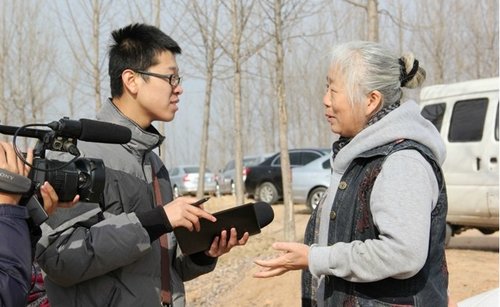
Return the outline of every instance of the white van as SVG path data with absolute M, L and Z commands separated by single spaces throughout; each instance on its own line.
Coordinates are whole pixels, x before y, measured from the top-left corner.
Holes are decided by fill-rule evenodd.
M 423 88 L 420 95 L 420 102 L 423 116 L 432 122 L 440 132 L 447 149 L 447 157 L 443 166 L 448 195 L 447 236 L 447 243 L 451 236 L 469 228 L 476 228 L 485 234 L 491 234 L 499 229 L 499 169 L 498 164 L 499 142 L 499 78 L 489 78 L 451 84 L 436 85 Z

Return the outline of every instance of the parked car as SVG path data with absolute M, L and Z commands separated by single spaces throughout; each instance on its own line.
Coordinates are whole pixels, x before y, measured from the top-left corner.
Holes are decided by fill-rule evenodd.
M 224 168 L 220 173 L 218 177 L 218 181 L 220 188 L 220 194 L 235 194 L 235 159 L 229 161 Z M 243 183 L 246 179 L 246 176 L 248 167 L 256 165 L 261 163 L 272 154 L 267 154 L 255 155 L 245 156 L 243 159 L 243 174 L 242 172 L 243 179 Z
M 248 167 L 247 172 L 247 176 L 245 182 L 245 190 L 249 197 L 253 197 L 257 200 L 266 202 L 272 204 L 282 198 L 282 185 L 281 162 L 280 152 L 273 155 L 260 164 L 255 166 Z M 322 156 L 327 155 L 330 151 L 330 149 L 324 148 L 306 148 L 304 149 L 293 149 L 289 150 L 290 164 L 292 168 L 302 166 Z
M 292 169 L 292 195 L 294 203 L 305 203 L 306 205 L 311 211 L 315 209 L 319 203 L 323 195 L 329 187 L 331 175 L 330 155 L 325 155 L 301 167 L 296 167 Z
M 447 226 L 447 243 L 451 236 L 457 234 L 468 228 L 476 228 L 486 235 L 499 230 L 499 168 L 498 164 L 499 132 L 499 77 L 495 78 L 482 79 L 450 84 L 435 85 L 423 88 L 421 92 L 421 101 L 422 115 L 434 124 L 440 133 L 446 146 L 447 157 L 442 167 L 446 183 L 448 199 Z
M 170 170 L 170 177 L 173 193 L 174 198 L 185 195 L 190 194 L 194 195 L 197 192 L 199 179 L 199 166 L 193 165 L 181 165 L 176 167 L 175 167 Z M 215 175 L 207 168 L 205 172 L 204 193 L 207 194 L 215 194 L 217 189 L 216 184 Z

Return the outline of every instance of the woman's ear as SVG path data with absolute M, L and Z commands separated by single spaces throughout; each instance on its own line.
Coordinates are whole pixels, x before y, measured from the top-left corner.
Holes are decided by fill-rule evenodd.
M 380 110 L 382 107 L 382 95 L 378 90 L 374 90 L 368 94 L 367 99 L 366 116 L 370 117 Z
M 127 69 L 122 72 L 121 76 L 124 89 L 124 91 L 130 92 L 132 94 L 136 94 L 138 90 L 138 86 L 137 81 L 138 76 L 135 72 L 130 69 Z

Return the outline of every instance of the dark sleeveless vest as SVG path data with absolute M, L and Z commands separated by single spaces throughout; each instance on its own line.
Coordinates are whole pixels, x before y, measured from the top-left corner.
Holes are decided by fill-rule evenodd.
M 417 150 L 431 165 L 436 176 L 440 191 L 438 201 L 431 215 L 431 223 L 429 249 L 427 259 L 422 269 L 414 276 L 405 280 L 389 278 L 380 281 L 364 283 L 350 282 L 332 275 L 325 276 L 325 306 L 447 306 L 448 273 L 445 255 L 445 235 L 447 204 L 447 198 L 444 178 L 440 167 L 433 154 L 426 146 L 410 140 L 400 140 L 368 151 L 357 157 L 348 167 L 339 184 L 330 215 L 330 221 L 328 237 L 328 246 L 332 245 L 338 242 L 351 242 L 355 240 L 363 241 L 377 238 L 379 234 L 374 224 L 370 209 L 370 196 L 375 180 L 380 172 L 385 159 L 391 154 L 397 151 L 407 149 Z M 308 270 L 304 270 L 302 276 L 302 306 L 316 306 L 312 286 L 312 276 Z M 312 214 L 306 229 L 305 242 L 308 246 L 313 243 L 316 218 L 318 207 Z

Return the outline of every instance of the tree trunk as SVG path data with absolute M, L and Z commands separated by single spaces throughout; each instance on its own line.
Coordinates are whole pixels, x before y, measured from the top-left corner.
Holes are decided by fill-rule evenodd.
M 275 32 L 276 64 L 275 66 L 276 74 L 276 95 L 278 99 L 279 108 L 279 137 L 281 160 L 281 167 L 283 190 L 283 198 L 285 210 L 284 225 L 284 239 L 287 241 L 295 241 L 295 233 L 294 210 L 291 188 L 291 170 L 288 149 L 288 142 L 287 129 L 288 121 L 285 92 L 284 69 L 284 56 L 282 34 L 283 30 L 282 23 L 282 0 L 274 0 Z
M 369 41 L 378 42 L 379 40 L 379 34 L 378 5 L 378 0 L 368 0 L 367 6 L 368 24 L 368 39 Z

